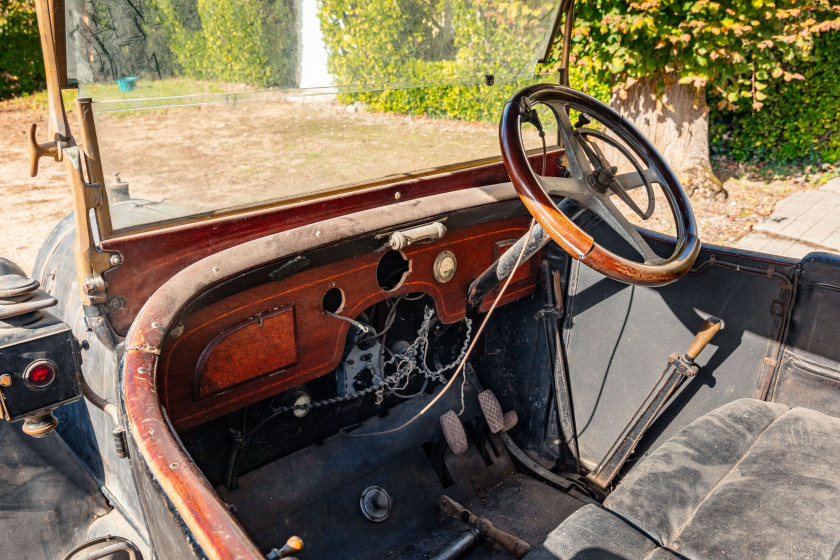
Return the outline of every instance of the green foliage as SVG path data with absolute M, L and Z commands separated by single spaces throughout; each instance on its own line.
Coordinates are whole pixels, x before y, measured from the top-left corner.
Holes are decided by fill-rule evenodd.
M 337 85 L 405 83 L 414 81 L 473 82 L 400 89 L 371 87 L 379 91 L 341 94 L 340 100 L 347 103 L 361 100 L 374 110 L 468 120 L 496 121 L 501 107 L 514 92 L 531 81 L 521 77 L 506 79 L 506 75 L 523 75 L 543 38 L 543 33 L 527 31 L 533 29 L 544 29 L 556 5 L 552 2 L 479 0 L 459 2 L 444 0 L 371 0 L 362 4 L 351 0 L 323 0 L 320 5 L 321 26 L 328 52 L 328 69 L 337 80 Z M 494 86 L 482 85 L 478 77 L 490 72 L 498 77 Z
M 34 5 L 32 0 L 0 0 L 0 99 L 17 96 L 36 90 L 44 85 L 44 72 L 42 56 Z
M 800 82 L 782 82 L 772 85 L 765 90 L 767 97 L 764 108 L 757 112 L 744 108 L 734 111 L 713 111 L 711 115 L 711 143 L 713 152 L 726 155 L 735 160 L 748 162 L 811 163 L 840 161 L 840 57 L 840 31 L 822 34 L 815 42 L 812 60 L 796 67 L 805 79 Z
M 263 2 L 248 0 L 154 0 L 154 22 L 146 28 L 154 33 L 161 28 L 165 36 L 161 42 L 172 52 L 181 75 L 199 79 L 245 83 L 262 86 L 294 86 L 295 80 L 297 37 L 294 3 L 288 0 L 274 0 Z
M 719 99 L 719 107 L 738 108 L 743 101 L 759 110 L 767 97 L 766 88 L 776 80 L 803 80 L 801 73 L 788 70 L 796 61 L 810 56 L 814 34 L 840 28 L 840 18 L 830 0 L 733 0 L 724 3 L 708 0 L 639 0 L 628 4 L 626 0 L 582 0 L 577 3 L 576 25 L 573 39 L 575 62 L 605 83 L 629 84 L 638 79 L 651 77 L 664 85 L 663 76 L 676 73 L 682 83 L 690 83 L 699 89 L 709 86 Z
M 457 84 L 407 89 L 401 89 L 345 94 L 339 96 L 341 101 L 348 102 L 361 101 L 373 110 L 387 112 L 422 115 L 435 118 L 490 122 L 497 122 L 502 108 L 511 95 L 523 87 L 534 82 L 521 80 L 499 84 L 493 86 Z
M 662 89 L 671 75 L 705 93 L 711 109 L 710 132 L 713 152 L 746 162 L 808 163 L 840 159 L 837 131 L 840 127 L 840 95 L 836 86 L 840 77 L 840 10 L 827 0 L 732 0 L 728 3 L 708 0 L 636 0 L 578 0 L 573 40 L 573 66 L 579 69 L 585 81 L 610 85 L 614 90 L 626 87 L 643 78 L 652 78 Z

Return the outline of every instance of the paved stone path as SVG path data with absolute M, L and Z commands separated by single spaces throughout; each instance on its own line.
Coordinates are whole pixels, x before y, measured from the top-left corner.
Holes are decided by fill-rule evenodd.
M 813 251 L 824 251 L 840 253 L 840 178 L 834 178 L 818 189 L 796 193 L 778 203 L 770 216 L 755 226 L 752 232 L 736 243 L 736 247 L 744 249 L 796 258 L 800 258 Z

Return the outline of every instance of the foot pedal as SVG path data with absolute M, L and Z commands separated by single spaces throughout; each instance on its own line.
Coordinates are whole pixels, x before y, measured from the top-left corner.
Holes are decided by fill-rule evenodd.
M 452 409 L 440 416 L 440 423 L 447 443 L 454 455 L 459 455 L 465 452 L 468 447 L 468 441 L 464 427 L 457 415 Z
M 518 422 L 518 416 L 515 410 L 511 410 L 504 413 L 504 426 L 502 431 L 506 432 L 516 426 Z
M 478 398 L 480 406 L 491 433 L 495 434 L 501 431 L 507 431 L 515 426 L 518 422 L 518 416 L 515 411 L 509 411 L 505 414 L 496 396 L 489 388 L 479 393 Z

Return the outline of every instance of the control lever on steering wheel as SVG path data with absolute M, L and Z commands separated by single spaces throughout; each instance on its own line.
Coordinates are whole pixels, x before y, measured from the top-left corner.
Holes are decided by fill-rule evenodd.
M 468 290 L 467 305 L 467 311 L 479 305 L 485 296 L 499 287 L 513 272 L 518 256 L 522 251 L 523 244 L 528 243 L 520 263 L 524 264 L 546 246 L 552 239 L 539 223 L 533 226 L 530 237 L 527 233 L 517 241 L 477 278 L 472 282 Z M 567 201 L 563 201 L 558 205 L 572 220 L 576 220 L 586 209 Z
M 590 184 L 594 188 L 604 191 L 608 188 L 644 220 L 651 217 L 655 209 L 655 197 L 652 184 L 634 156 L 620 144 L 602 132 L 594 129 L 580 128 L 575 131 L 575 135 L 581 138 L 581 145 L 594 168 L 592 174 L 588 179 Z M 595 137 L 610 145 L 631 162 L 642 181 L 647 193 L 647 209 L 643 211 L 616 180 L 618 168 L 610 165 L 604 154 L 596 143 L 590 141 L 587 137 Z

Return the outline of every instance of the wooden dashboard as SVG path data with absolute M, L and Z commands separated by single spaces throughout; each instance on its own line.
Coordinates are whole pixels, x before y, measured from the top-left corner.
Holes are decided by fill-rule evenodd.
M 389 251 L 382 250 L 304 270 L 282 280 L 263 283 L 228 296 L 187 315 L 173 332 L 162 351 L 157 382 L 160 399 L 176 429 L 189 428 L 332 372 L 341 361 L 349 324 L 324 313 L 325 295 L 330 291 L 331 302 L 341 315 L 353 318 L 374 303 L 405 293 L 424 292 L 434 300 L 439 317 L 446 323 L 457 322 L 465 317 L 467 292 L 470 283 L 527 231 L 530 218 L 524 216 L 462 227 L 450 231 L 439 241 L 411 245 L 401 253 L 408 262 L 408 269 L 390 290 L 382 289 L 377 279 L 377 267 Z M 501 304 L 532 294 L 536 286 L 539 259 L 533 258 L 518 269 Z M 451 251 L 457 259 L 456 273 L 446 282 L 437 281 L 433 272 L 435 261 L 443 251 Z M 489 294 L 482 307 L 488 306 L 497 294 Z

